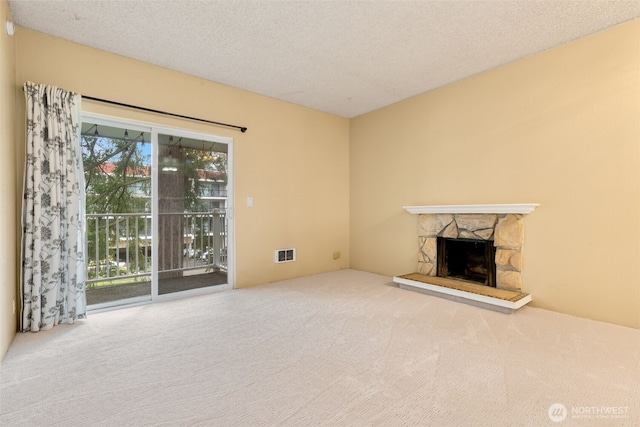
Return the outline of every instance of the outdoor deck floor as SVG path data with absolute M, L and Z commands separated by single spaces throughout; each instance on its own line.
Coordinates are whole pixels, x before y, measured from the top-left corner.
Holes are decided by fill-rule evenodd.
M 136 297 L 143 296 L 151 294 L 151 282 L 142 282 L 128 283 L 110 286 L 106 286 L 94 288 L 87 288 L 87 304 L 91 305 L 104 303 Z M 182 277 L 166 279 L 159 280 L 159 294 L 161 295 L 223 284 L 227 284 L 227 273 L 223 272 L 211 272 L 186 275 Z

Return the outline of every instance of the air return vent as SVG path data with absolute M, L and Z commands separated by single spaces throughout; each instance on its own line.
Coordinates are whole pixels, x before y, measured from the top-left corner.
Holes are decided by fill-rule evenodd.
M 275 263 L 293 262 L 296 258 L 296 251 L 293 247 L 288 249 L 280 249 L 275 251 Z

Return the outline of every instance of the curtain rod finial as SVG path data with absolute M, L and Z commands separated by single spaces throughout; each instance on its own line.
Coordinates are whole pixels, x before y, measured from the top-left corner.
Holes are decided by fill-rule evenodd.
M 245 133 L 247 131 L 247 127 L 241 127 L 240 129 L 242 133 Z
M 10 36 L 13 36 L 15 33 L 15 26 L 14 22 L 8 19 L 7 19 L 5 23 L 5 29 L 6 33 Z

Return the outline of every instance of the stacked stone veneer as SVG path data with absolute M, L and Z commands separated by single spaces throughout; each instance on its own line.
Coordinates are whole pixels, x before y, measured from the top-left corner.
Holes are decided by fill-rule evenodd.
M 419 214 L 418 234 L 420 247 L 418 263 L 418 272 L 425 275 L 436 276 L 437 272 L 437 237 L 474 239 L 479 240 L 493 241 L 496 251 L 496 287 L 505 289 L 520 290 L 522 286 L 522 257 L 521 253 L 524 239 L 524 227 L 522 215 L 518 214 Z

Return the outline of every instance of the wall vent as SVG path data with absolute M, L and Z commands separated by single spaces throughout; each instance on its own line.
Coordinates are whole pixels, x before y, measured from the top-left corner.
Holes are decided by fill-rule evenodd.
M 277 263 L 292 262 L 296 260 L 296 251 L 293 247 L 288 249 L 280 249 L 275 251 L 275 263 Z

